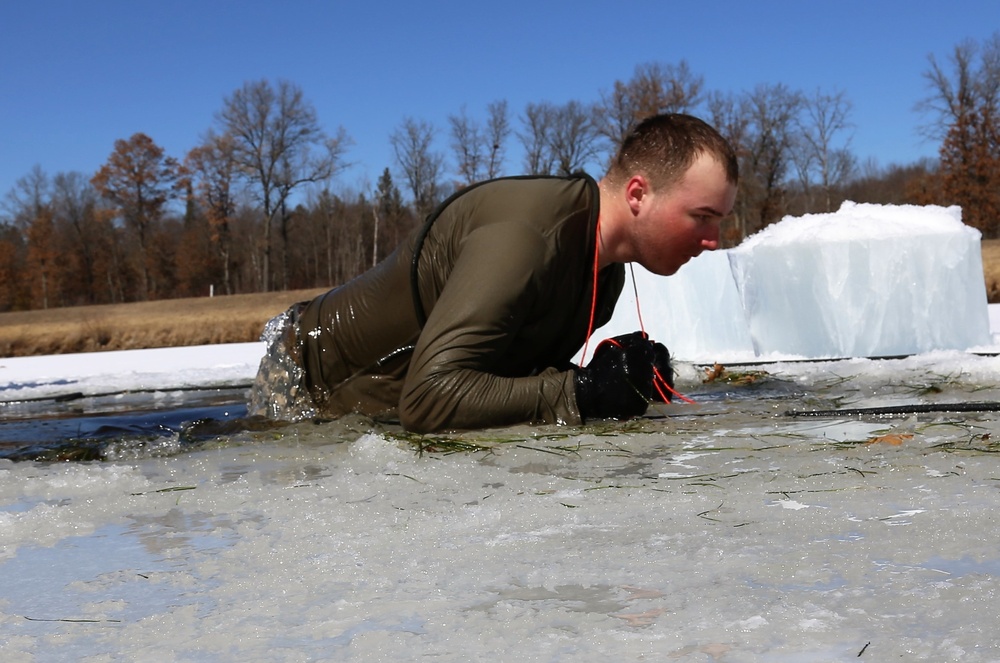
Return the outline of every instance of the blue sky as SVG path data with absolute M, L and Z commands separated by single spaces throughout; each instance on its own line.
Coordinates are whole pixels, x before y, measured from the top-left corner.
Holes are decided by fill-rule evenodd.
M 853 104 L 854 133 L 851 146 L 862 162 L 872 157 L 882 166 L 936 155 L 937 145 L 923 140 L 917 129 L 923 119 L 912 107 L 928 93 L 923 77 L 931 52 L 943 63 L 956 44 L 968 37 L 982 43 L 1000 27 L 1000 3 L 995 0 L 740 1 L 650 2 L 507 0 L 485 3 L 428 0 L 389 2 L 253 1 L 32 0 L 4 2 L 0 8 L 0 198 L 37 164 L 50 175 L 67 171 L 95 172 L 111 153 L 114 141 L 142 131 L 178 159 L 199 142 L 228 95 L 248 80 L 286 79 L 299 84 L 329 133 L 342 126 L 354 142 L 346 157 L 355 165 L 339 178 L 339 187 L 367 189 L 386 166 L 394 167 L 388 136 L 407 115 L 438 126 L 437 148 L 447 153 L 446 117 L 466 107 L 470 116 L 482 116 L 489 102 L 504 98 L 516 114 L 529 102 L 594 101 L 618 79 L 629 79 L 637 63 L 687 61 L 694 73 L 704 76 L 706 90 L 747 91 L 762 83 L 779 83 L 804 91 L 843 91 Z M 520 158 L 512 142 L 506 172 L 519 172 Z

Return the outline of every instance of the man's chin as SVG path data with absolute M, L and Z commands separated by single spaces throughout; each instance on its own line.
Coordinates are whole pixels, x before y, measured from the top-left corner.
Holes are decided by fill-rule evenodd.
M 644 265 L 647 270 L 656 275 L 663 276 L 671 276 L 677 273 L 677 272 L 684 263 L 678 265 L 664 266 L 659 266 L 656 268 L 651 268 Z
M 667 267 L 665 271 L 660 275 L 666 276 L 670 276 L 676 274 L 679 270 L 682 267 L 690 261 L 692 257 L 685 257 L 672 265 Z
M 639 262 L 647 271 L 660 276 L 670 276 L 676 274 L 682 266 L 691 260 L 692 256 L 685 256 L 673 260 L 669 262 L 664 262 L 654 265 L 649 265 Z

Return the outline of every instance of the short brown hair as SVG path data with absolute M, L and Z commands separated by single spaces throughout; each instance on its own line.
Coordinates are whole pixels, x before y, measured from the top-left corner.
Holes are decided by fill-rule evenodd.
M 619 183 L 638 173 L 644 174 L 655 188 L 668 187 L 680 180 L 701 152 L 710 154 L 724 166 L 728 182 L 735 185 L 738 181 L 738 164 L 735 152 L 726 139 L 714 128 L 699 118 L 686 114 L 673 113 L 652 116 L 643 120 L 629 132 L 611 163 L 607 175 L 610 181 Z

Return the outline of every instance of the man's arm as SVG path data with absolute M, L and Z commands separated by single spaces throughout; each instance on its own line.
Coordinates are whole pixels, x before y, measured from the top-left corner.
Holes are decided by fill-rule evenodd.
M 399 417 L 405 428 L 419 432 L 504 425 L 530 421 L 581 423 L 574 395 L 573 372 L 548 370 L 534 376 L 502 377 L 497 369 L 520 352 L 513 340 L 532 307 L 547 304 L 539 301 L 539 280 L 545 278 L 548 247 L 533 229 L 521 224 L 497 224 L 478 229 L 465 239 L 459 256 L 418 340 L 399 404 Z M 553 315 L 558 315 L 558 308 L 553 301 Z

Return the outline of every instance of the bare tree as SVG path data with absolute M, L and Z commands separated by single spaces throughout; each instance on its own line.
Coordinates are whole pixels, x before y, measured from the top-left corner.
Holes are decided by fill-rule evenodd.
M 550 102 L 535 103 L 528 103 L 521 119 L 523 131 L 516 134 L 524 149 L 524 169 L 527 174 L 534 175 L 552 175 L 554 170 L 554 161 L 550 147 L 551 141 L 550 135 L 555 121 L 556 109 Z
M 738 156 L 746 153 L 749 134 L 750 116 L 747 96 L 730 93 L 714 92 L 707 97 L 707 106 L 710 124 L 715 127 L 732 146 Z
M 722 229 L 722 240 L 725 246 L 734 246 L 747 235 L 747 220 L 750 215 L 750 208 L 745 192 L 747 188 L 747 177 L 746 172 L 749 150 L 750 119 L 749 101 L 746 95 L 731 93 L 714 92 L 708 96 L 707 105 L 710 122 L 729 142 L 735 151 L 740 164 L 741 172 L 739 191 L 732 215 L 724 221 Z
M 779 219 L 784 212 L 784 186 L 788 168 L 795 123 L 802 104 L 801 94 L 790 90 L 782 84 L 757 86 L 747 97 L 743 106 L 748 113 L 748 126 L 744 149 L 744 162 L 741 166 L 741 195 L 746 196 L 748 216 L 745 220 L 749 227 L 744 227 L 744 234 L 755 231 Z
M 345 166 L 343 158 L 350 141 L 341 127 L 331 138 L 321 129 L 314 107 L 304 97 L 302 90 L 295 84 L 281 79 L 275 87 L 267 80 L 246 83 L 226 98 L 217 119 L 224 132 L 232 137 L 234 157 L 243 174 L 255 189 L 263 214 L 263 240 L 264 252 L 261 265 L 260 286 L 266 292 L 272 285 L 271 265 L 274 248 L 272 229 L 277 220 L 281 233 L 286 240 L 292 212 L 288 197 L 302 185 L 327 182 Z M 282 286 L 286 285 L 288 275 L 287 254 L 285 249 L 282 265 Z
M 588 163 L 595 159 L 598 153 L 597 145 L 598 135 L 593 120 L 593 109 L 577 101 L 570 101 L 555 109 L 549 137 L 549 146 L 556 169 L 556 174 L 566 176 L 583 170 Z
M 527 104 L 522 119 L 523 131 L 517 134 L 524 149 L 524 168 L 528 175 L 568 175 L 581 170 L 598 155 L 598 136 L 594 121 L 593 108 L 576 101 L 570 101 L 560 106 L 547 102 Z
M 72 251 L 79 263 L 80 272 L 77 287 L 83 303 L 95 303 L 97 290 L 97 266 L 100 249 L 108 240 L 106 234 L 108 229 L 100 224 L 96 211 L 98 206 L 98 195 L 85 176 L 79 172 L 58 173 L 53 180 L 53 191 L 52 202 L 56 218 L 70 229 L 73 240 Z
M 51 181 L 40 165 L 35 164 L 28 174 L 18 179 L 6 195 L 3 204 L 3 209 L 10 222 L 23 232 L 31 221 L 41 213 L 43 207 L 48 204 L 50 197 Z
M 57 274 L 54 244 L 54 222 L 51 201 L 51 180 L 39 165 L 35 165 L 27 175 L 19 178 L 6 197 L 5 208 L 12 222 L 12 236 L 16 235 L 25 252 L 15 260 L 23 266 L 11 279 L 21 281 L 21 291 L 29 294 L 30 308 L 40 305 L 44 309 L 49 308 Z
M 967 40 L 955 46 L 949 58 L 951 68 L 950 72 L 940 65 L 932 54 L 928 56 L 929 68 L 923 74 L 929 89 L 929 95 L 918 103 L 916 108 L 928 118 L 921 130 L 931 140 L 943 141 L 951 126 L 964 119 L 970 114 L 984 109 L 988 115 L 994 116 L 1000 108 L 1000 32 L 996 32 L 981 48 L 975 41 Z
M 961 205 L 965 222 L 982 230 L 988 238 L 1000 235 L 1000 225 L 997 221 L 1000 210 L 1000 32 L 996 32 L 981 48 L 975 41 L 967 40 L 956 46 L 951 55 L 951 73 L 939 66 L 933 55 L 929 56 L 930 69 L 924 73 L 931 93 L 917 106 L 930 119 L 922 128 L 926 136 L 941 140 L 940 157 L 941 193 L 947 203 Z
M 841 135 L 852 127 L 849 119 L 852 105 L 841 90 L 830 95 L 817 90 L 812 96 L 803 97 L 802 109 L 796 120 L 798 131 L 792 142 L 791 157 L 807 199 L 809 211 L 831 211 L 832 203 L 831 193 L 834 188 L 844 185 L 855 170 L 856 159 L 849 150 L 850 136 L 845 137 L 838 147 Z M 821 199 L 820 209 L 816 210 L 811 200 L 814 182 L 818 186 Z
M 652 62 L 637 65 L 629 81 L 615 81 L 611 91 L 601 94 L 601 100 L 595 107 L 595 122 L 598 133 L 609 141 L 611 153 L 615 152 L 629 132 L 638 122 L 652 115 L 675 112 L 689 112 L 702 101 L 703 77 L 694 75 L 686 61 L 682 59 L 677 65 Z
M 217 253 L 222 272 L 222 286 L 225 294 L 233 294 L 233 242 L 232 225 L 236 212 L 236 180 L 239 174 L 235 153 L 235 142 L 231 134 L 217 134 L 210 131 L 201 144 L 190 151 L 185 160 L 185 168 L 193 183 L 199 205 L 204 209 L 210 230 L 210 239 Z
M 511 132 L 507 103 L 504 99 L 490 103 L 487 108 L 487 118 L 485 126 L 469 117 L 464 106 L 459 115 L 450 115 L 448 119 L 450 127 L 451 145 L 455 155 L 458 173 L 462 184 L 469 184 L 485 179 L 493 179 L 501 174 L 506 153 L 506 142 Z
M 448 120 L 450 128 L 451 144 L 456 158 L 457 170 L 463 184 L 471 184 L 481 180 L 485 157 L 483 153 L 484 134 L 478 122 L 468 116 L 464 105 L 458 115 L 449 115 Z
M 428 122 L 407 117 L 390 136 L 390 142 L 403 177 L 408 184 L 411 192 L 416 213 L 420 219 L 426 216 L 439 201 L 441 190 L 440 179 L 443 161 L 443 157 L 440 153 L 433 151 L 432 146 L 435 132 L 433 126 Z
M 372 257 L 373 266 L 389 252 L 385 250 L 379 253 L 378 230 L 380 223 L 385 226 L 388 242 L 383 242 L 383 245 L 389 244 L 389 251 L 398 243 L 401 225 L 406 213 L 400 192 L 393 181 L 389 168 L 385 168 L 378 181 L 374 195 L 373 212 L 376 221 Z
M 485 133 L 486 145 L 488 154 L 486 178 L 490 179 L 501 176 L 506 155 L 506 144 L 511 132 L 510 119 L 507 100 L 499 100 L 490 103 L 487 108 L 488 115 Z
M 337 217 L 336 210 L 337 199 L 327 187 L 318 192 L 310 192 L 311 202 L 310 206 L 321 221 L 319 225 L 323 232 L 321 238 L 323 242 L 314 242 L 314 248 L 318 251 L 322 246 L 322 258 L 320 262 L 325 269 L 317 265 L 325 280 L 324 285 L 331 286 L 344 280 L 341 276 L 341 269 L 342 261 L 338 252 L 351 242 L 337 242 L 335 230 Z

